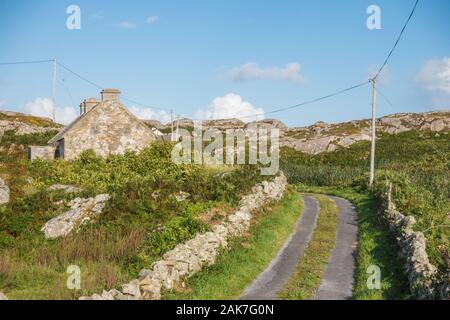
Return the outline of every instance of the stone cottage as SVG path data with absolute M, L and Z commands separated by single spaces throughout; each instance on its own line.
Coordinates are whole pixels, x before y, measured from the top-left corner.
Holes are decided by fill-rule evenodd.
M 104 89 L 101 93 L 101 102 L 94 98 L 85 99 L 80 105 L 80 116 L 51 139 L 46 147 L 30 147 L 29 152 L 29 156 L 31 160 L 38 158 L 48 159 L 59 158 L 70 160 L 79 156 L 83 151 L 91 149 L 101 156 L 105 157 L 109 155 L 122 154 L 127 150 L 134 151 L 139 151 L 146 147 L 150 142 L 156 140 L 156 136 L 152 130 L 130 112 L 126 108 L 120 101 L 120 91 L 116 89 Z

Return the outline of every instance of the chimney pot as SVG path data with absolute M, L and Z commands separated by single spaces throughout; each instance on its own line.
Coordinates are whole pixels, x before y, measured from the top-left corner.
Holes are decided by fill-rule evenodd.
M 93 98 L 87 98 L 89 99 L 85 99 L 80 105 L 80 115 L 84 115 L 83 114 L 88 112 L 96 106 L 99 102 L 97 99 Z
M 117 89 L 103 89 L 101 93 L 102 98 L 102 102 L 109 101 L 119 101 L 121 91 Z

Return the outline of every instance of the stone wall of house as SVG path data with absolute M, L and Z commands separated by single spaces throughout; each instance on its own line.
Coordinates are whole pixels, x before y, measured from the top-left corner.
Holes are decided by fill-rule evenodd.
M 423 233 L 419 231 L 414 231 L 413 227 L 416 222 L 415 218 L 411 216 L 406 216 L 396 210 L 395 205 L 391 197 L 392 191 L 392 186 L 389 182 L 386 189 L 382 196 L 383 203 L 382 212 L 392 232 L 396 235 L 398 243 L 401 249 L 401 254 L 405 261 L 405 266 L 411 291 L 418 299 L 432 299 L 437 298 L 446 299 L 450 299 L 450 290 L 449 275 L 440 274 L 438 270 L 429 260 L 426 250 L 426 239 Z
M 203 266 L 214 264 L 221 247 L 226 247 L 228 240 L 232 237 L 243 235 L 249 229 L 252 218 L 252 212 L 268 203 L 282 198 L 287 185 L 286 177 L 282 173 L 271 182 L 265 181 L 255 186 L 250 194 L 243 197 L 236 212 L 228 217 L 227 221 L 214 226 L 212 231 L 201 234 L 186 242 L 178 245 L 172 250 L 164 254 L 162 259 L 153 264 L 150 269 L 144 269 L 139 273 L 139 277 L 122 286 L 121 291 L 115 289 L 88 297 L 81 297 L 82 300 L 158 300 L 161 296 L 161 288 L 173 289 L 175 285 L 182 283 L 185 278 L 190 276 L 201 270 Z
M 28 149 L 28 156 L 29 160 L 34 160 L 38 159 L 47 160 L 53 160 L 55 157 L 55 149 L 57 149 L 53 146 L 29 146 Z
M 151 129 L 134 117 L 116 100 L 105 101 L 98 105 L 85 118 L 80 120 L 79 124 L 66 133 L 64 140 L 64 158 L 69 160 L 75 158 L 84 151 L 90 149 L 94 150 L 99 155 L 105 157 L 109 155 L 122 154 L 128 150 L 135 151 L 139 151 L 148 146 L 148 144 L 156 139 Z

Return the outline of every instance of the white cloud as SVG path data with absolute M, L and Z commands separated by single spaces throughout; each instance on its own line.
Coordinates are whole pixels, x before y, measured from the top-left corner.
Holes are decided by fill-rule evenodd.
M 52 100 L 48 98 L 42 98 L 38 97 L 33 101 L 26 104 L 24 108 L 26 113 L 36 116 L 43 117 L 52 118 L 53 111 L 54 105 Z M 78 117 L 78 113 L 76 111 L 73 107 L 62 107 L 56 106 L 55 112 L 56 122 L 64 124 L 68 124 Z
M 119 27 L 125 29 L 133 29 L 137 27 L 138 26 L 134 23 L 126 21 L 123 21 L 119 23 Z
M 261 108 L 255 108 L 252 104 L 248 102 L 243 100 L 241 96 L 233 93 L 229 93 L 222 97 L 217 97 L 213 100 L 211 104 L 205 108 L 199 109 L 196 113 L 197 118 L 206 120 L 213 119 L 237 118 L 247 122 L 263 119 L 264 117 L 264 110 Z
M 157 16 L 149 16 L 146 20 L 147 23 L 152 24 L 156 23 L 159 19 L 159 17 Z
M 143 108 L 137 107 L 133 105 L 134 106 L 127 107 L 129 111 L 133 113 L 134 115 L 140 119 L 145 120 L 157 120 L 161 122 L 161 123 L 165 123 L 170 122 L 170 113 L 169 113 L 165 111 L 156 111 L 150 108 Z
M 295 62 L 289 63 L 284 67 L 273 67 L 263 68 L 259 67 L 257 63 L 248 63 L 238 67 L 230 70 L 229 73 L 230 76 L 233 81 L 265 80 L 283 80 L 298 83 L 304 83 L 304 79 L 300 72 L 300 64 Z
M 442 58 L 438 58 L 427 60 L 423 65 L 416 77 L 416 81 L 424 88 L 429 91 L 438 93 L 442 93 L 446 95 L 450 95 L 450 57 L 444 57 Z

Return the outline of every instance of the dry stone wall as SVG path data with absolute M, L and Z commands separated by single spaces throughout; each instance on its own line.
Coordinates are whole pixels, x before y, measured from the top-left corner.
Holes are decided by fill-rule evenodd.
M 176 284 L 182 283 L 183 280 L 199 271 L 205 266 L 213 264 L 219 254 L 221 247 L 227 247 L 227 241 L 232 237 L 243 235 L 250 226 L 253 211 L 272 201 L 276 201 L 282 198 L 287 185 L 287 178 L 282 173 L 271 182 L 265 181 L 253 187 L 251 194 L 242 197 L 236 212 L 228 217 L 227 221 L 213 227 L 213 231 L 199 234 L 191 240 L 178 245 L 172 250 L 163 255 L 163 259 L 153 264 L 150 269 L 144 269 L 139 273 L 139 277 L 122 286 L 121 291 L 115 289 L 88 297 L 82 297 L 81 300 L 157 300 L 161 298 L 161 288 L 173 289 Z
M 407 264 L 405 266 L 411 291 L 418 299 L 430 299 L 437 298 L 446 299 L 450 298 L 450 284 L 444 275 L 440 275 L 437 268 L 430 262 L 426 250 L 426 239 L 423 233 L 419 231 L 414 231 L 413 228 L 416 222 L 415 218 L 411 216 L 406 216 L 396 210 L 395 205 L 391 198 L 392 185 L 388 183 L 388 187 L 383 196 L 383 214 L 388 223 L 390 228 L 397 237 L 398 243 L 401 249 L 401 254 Z

